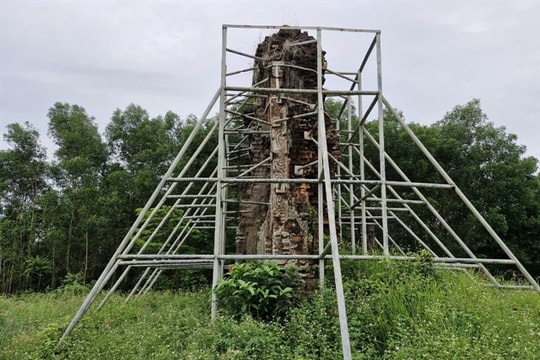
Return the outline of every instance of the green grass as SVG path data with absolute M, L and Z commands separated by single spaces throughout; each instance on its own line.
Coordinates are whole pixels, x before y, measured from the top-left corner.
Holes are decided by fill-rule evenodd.
M 99 313 L 92 308 L 61 347 L 56 347 L 57 340 L 84 299 L 83 295 L 75 293 L 28 294 L 11 297 L 0 297 L 0 359 L 271 359 L 338 359 L 342 356 L 334 293 L 330 283 L 326 290 L 314 293 L 298 307 L 290 310 L 288 319 L 284 323 L 259 322 L 247 317 L 238 322 L 226 317 L 219 317 L 215 324 L 210 324 L 210 298 L 208 289 L 195 292 L 154 292 L 124 305 L 124 297 L 116 294 Z M 540 294 L 530 291 L 502 291 L 477 285 L 462 273 L 438 270 L 421 263 L 381 262 L 343 263 L 351 344 L 354 359 L 540 359 Z

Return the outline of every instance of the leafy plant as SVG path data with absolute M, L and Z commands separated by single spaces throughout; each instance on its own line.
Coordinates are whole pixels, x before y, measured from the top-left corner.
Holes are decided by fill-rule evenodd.
M 29 280 L 34 284 L 36 290 L 41 290 L 42 286 L 42 279 L 46 278 L 50 275 L 52 271 L 52 267 L 49 259 L 38 255 L 26 258 L 26 268 L 25 273 Z
M 222 309 L 238 320 L 244 315 L 249 315 L 256 319 L 267 321 L 282 319 L 298 300 L 295 289 L 300 284 L 300 278 L 297 268 L 289 266 L 281 266 L 274 262 L 267 261 L 263 262 L 249 262 L 231 266 L 230 270 L 225 279 L 220 282 L 215 290 Z
M 62 295 L 68 293 L 75 295 L 79 295 L 87 293 L 89 289 L 88 285 L 84 285 L 84 278 L 83 274 L 79 273 L 70 273 L 72 272 L 66 274 L 65 278 L 64 278 L 60 287 L 55 290 L 55 293 Z
M 61 334 L 63 329 L 62 326 L 57 323 L 50 323 L 37 335 L 41 340 L 40 357 L 45 358 L 54 358 L 57 354 L 59 350 L 57 349 L 58 339 Z

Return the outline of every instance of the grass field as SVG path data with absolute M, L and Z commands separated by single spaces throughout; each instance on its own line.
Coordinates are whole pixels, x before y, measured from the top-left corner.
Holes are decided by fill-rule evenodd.
M 240 322 L 221 315 L 214 324 L 210 324 L 210 293 L 208 289 L 191 292 L 154 292 L 123 305 L 125 297 L 116 294 L 99 313 L 92 308 L 62 345 L 57 347 L 58 339 L 84 299 L 84 293 L 67 288 L 44 294 L 27 294 L 10 297 L 0 297 L 0 359 L 292 359 L 340 359 L 341 351 L 335 296 L 330 283 L 325 289 L 305 297 L 298 307 L 290 310 L 287 318 L 280 322 L 259 322 L 245 316 Z M 478 285 L 462 273 L 426 268 L 421 263 L 399 263 L 381 261 L 343 264 L 351 344 L 354 359 L 540 359 L 540 294 L 530 291 L 502 291 Z

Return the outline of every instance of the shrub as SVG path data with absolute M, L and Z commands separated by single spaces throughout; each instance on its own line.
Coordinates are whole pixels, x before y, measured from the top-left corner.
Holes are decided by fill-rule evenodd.
M 65 277 L 62 282 L 61 286 L 55 290 L 55 293 L 62 295 L 67 293 L 71 294 L 78 295 L 86 294 L 89 289 L 88 285 L 84 285 L 84 276 L 80 273 L 67 273 Z
M 224 279 L 218 285 L 215 290 L 221 307 L 224 311 L 238 320 L 245 315 L 249 315 L 258 320 L 270 321 L 284 318 L 289 309 L 297 303 L 298 299 L 295 290 L 300 282 L 297 268 L 289 266 L 281 266 L 274 262 L 266 261 L 264 262 L 251 262 L 234 265 Z

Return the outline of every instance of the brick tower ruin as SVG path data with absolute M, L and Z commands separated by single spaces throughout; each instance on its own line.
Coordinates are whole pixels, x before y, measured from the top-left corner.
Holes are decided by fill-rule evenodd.
M 244 118 L 244 127 L 254 130 L 249 140 L 249 160 L 253 165 L 268 160 L 267 164 L 256 169 L 253 174 L 256 178 L 283 179 L 316 179 L 318 175 L 317 162 L 318 157 L 317 136 L 317 94 L 270 92 L 256 98 L 246 109 L 252 115 Z M 244 185 L 240 191 L 240 217 L 236 240 L 237 254 L 280 254 L 295 255 L 318 254 L 318 189 L 317 184 L 299 183 L 255 183 Z M 285 28 L 265 38 L 256 49 L 253 77 L 253 84 L 272 89 L 317 89 L 317 41 L 305 32 Z M 329 117 L 325 116 L 329 152 L 335 157 L 339 157 L 339 145 L 336 132 Z M 302 268 L 310 267 L 307 259 L 293 262 Z M 326 223 L 326 213 L 323 218 Z

